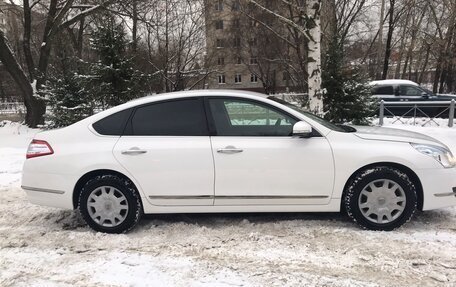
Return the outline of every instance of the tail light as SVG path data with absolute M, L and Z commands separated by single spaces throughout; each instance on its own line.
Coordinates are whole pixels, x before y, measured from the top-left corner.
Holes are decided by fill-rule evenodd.
M 46 141 L 41 140 L 37 140 L 33 139 L 29 146 L 27 150 L 26 157 L 27 159 L 37 157 L 49 155 L 53 154 L 54 152 L 52 148 Z

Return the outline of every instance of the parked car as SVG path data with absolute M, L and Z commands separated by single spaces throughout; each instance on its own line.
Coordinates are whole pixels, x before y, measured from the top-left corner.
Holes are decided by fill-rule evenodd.
M 381 80 L 379 81 L 374 81 L 370 82 L 372 89 L 372 95 L 379 100 L 383 100 L 386 102 L 395 102 L 399 101 L 406 102 L 411 102 L 424 101 L 429 103 L 426 105 L 420 105 L 420 108 L 416 110 L 412 110 L 413 102 L 406 106 L 400 106 L 388 107 L 389 110 L 397 116 L 402 116 L 409 117 L 413 116 L 424 117 L 428 116 L 433 117 L 437 116 L 447 118 L 449 114 L 447 109 L 448 105 L 443 105 L 432 102 L 441 101 L 450 101 L 454 98 L 456 101 L 456 96 L 439 94 L 438 96 L 427 89 L 420 86 L 415 82 L 407 80 Z
M 143 214 L 180 213 L 252 212 L 345 212 L 362 227 L 375 230 L 392 230 L 407 222 L 417 210 L 427 210 L 456 205 L 456 161 L 449 148 L 435 139 L 422 134 L 378 127 L 359 127 L 337 126 L 282 100 L 264 95 L 240 91 L 205 90 L 171 93 L 138 99 L 99 113 L 65 128 L 38 133 L 29 146 L 23 170 L 22 187 L 32 203 L 70 209 L 78 209 L 89 226 L 98 231 L 116 233 L 128 231 L 136 225 Z

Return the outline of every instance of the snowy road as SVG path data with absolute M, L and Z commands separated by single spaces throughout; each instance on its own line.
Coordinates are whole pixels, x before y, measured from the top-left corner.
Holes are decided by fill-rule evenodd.
M 362 231 L 339 214 L 327 214 L 173 215 L 148 217 L 131 233 L 124 235 L 112 235 L 96 233 L 85 227 L 74 212 L 36 206 L 29 204 L 20 188 L 20 173 L 26 145 L 33 132 L 18 126 L 0 128 L 0 286 L 226 286 L 456 286 L 456 208 L 421 213 L 411 222 L 395 232 L 380 232 Z M 429 128 L 425 133 L 438 136 L 456 151 L 456 129 L 435 130 Z

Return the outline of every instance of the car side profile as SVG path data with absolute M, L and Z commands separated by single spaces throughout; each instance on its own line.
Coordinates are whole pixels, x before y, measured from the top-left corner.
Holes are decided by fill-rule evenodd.
M 410 80 L 401 80 L 391 79 L 389 80 L 383 80 L 373 81 L 369 83 L 371 87 L 372 95 L 374 98 L 387 102 L 410 102 L 410 105 L 398 106 L 387 106 L 388 114 L 392 113 L 395 115 L 405 117 L 411 117 L 415 116 L 420 117 L 438 117 L 449 118 L 449 112 L 448 105 L 443 104 L 440 102 L 448 102 L 456 99 L 455 95 L 436 94 Z M 420 105 L 418 110 L 413 110 L 413 104 L 416 102 L 426 102 L 425 105 Z
M 203 90 L 171 93 L 147 97 L 129 102 L 94 115 L 65 128 L 38 133 L 30 144 L 23 170 L 22 187 L 32 203 L 69 209 L 78 209 L 89 226 L 98 231 L 113 233 L 126 232 L 135 226 L 143 214 L 242 212 L 335 212 L 344 211 L 362 227 L 375 230 L 392 230 L 407 222 L 417 210 L 427 210 L 456 205 L 456 161 L 449 149 L 439 141 L 422 134 L 386 128 L 337 126 L 279 99 L 255 93 L 225 90 Z
M 370 82 L 372 89 L 372 93 L 374 97 L 381 99 L 385 101 L 422 101 L 437 100 L 438 96 L 435 95 L 430 91 L 420 86 L 416 83 L 412 81 L 408 80 L 379 80 Z

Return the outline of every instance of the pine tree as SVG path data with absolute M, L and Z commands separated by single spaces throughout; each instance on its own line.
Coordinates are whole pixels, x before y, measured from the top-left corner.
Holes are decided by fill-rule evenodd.
M 376 108 L 376 101 L 372 98 L 370 88 L 360 74 L 355 68 L 350 68 L 344 67 L 344 59 L 343 48 L 336 36 L 330 44 L 322 73 L 323 98 L 325 115 L 326 119 L 336 123 L 345 123 L 350 122 L 354 124 L 367 124 L 367 118 L 374 115 Z
M 76 66 L 74 59 L 64 59 L 62 62 L 63 70 L 48 77 L 44 92 L 49 111 L 46 116 L 47 126 L 53 128 L 68 126 L 93 114 L 93 108 L 91 104 L 92 100 L 90 95 L 85 89 L 79 78 L 78 74 L 74 73 L 71 68 Z
M 97 30 L 92 33 L 91 46 L 98 56 L 98 61 L 88 64 L 89 75 L 81 76 L 81 79 L 86 81 L 89 91 L 93 96 L 95 101 L 100 103 L 103 108 L 111 107 L 141 96 L 141 82 L 145 76 L 133 68 L 132 60 L 128 55 L 126 34 L 122 23 L 117 23 L 113 16 L 106 16 Z

